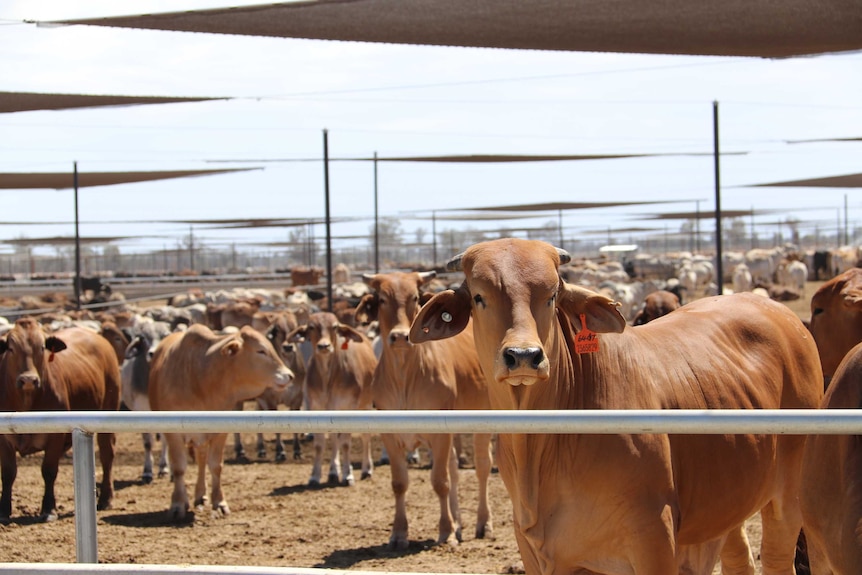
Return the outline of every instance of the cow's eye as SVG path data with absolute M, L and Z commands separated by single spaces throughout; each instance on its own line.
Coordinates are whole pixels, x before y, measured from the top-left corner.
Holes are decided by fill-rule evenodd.
M 548 306 L 550 307 L 554 307 L 557 295 L 555 294 L 553 295 L 552 295 L 548 301 Z
M 486 305 L 482 296 L 477 294 L 473 297 L 474 301 L 477 306 L 481 306 L 483 309 L 487 306 Z
M 824 312 L 824 309 L 822 308 L 816 308 L 812 311 L 812 315 L 818 315 Z

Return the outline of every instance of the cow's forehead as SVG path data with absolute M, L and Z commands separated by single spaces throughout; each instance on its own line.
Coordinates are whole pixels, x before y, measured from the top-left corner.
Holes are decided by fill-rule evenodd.
M 44 335 L 40 324 L 31 318 L 22 318 L 17 320 L 12 330 L 10 330 L 7 336 L 7 340 L 10 345 L 15 345 L 22 346 L 26 344 L 33 345 L 40 345 L 44 339 Z
M 555 248 L 547 243 L 533 240 L 505 239 L 477 244 L 468 248 L 463 257 L 463 266 L 467 278 L 499 286 L 521 283 L 538 287 L 550 287 L 556 285 L 558 280 L 559 256 Z

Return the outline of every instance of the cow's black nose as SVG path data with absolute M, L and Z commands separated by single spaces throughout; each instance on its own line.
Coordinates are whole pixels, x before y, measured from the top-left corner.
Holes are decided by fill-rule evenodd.
M 533 369 L 537 369 L 544 358 L 542 349 L 537 347 L 522 348 L 518 347 L 509 347 L 503 352 L 504 360 L 507 368 L 511 370 L 520 367 L 529 367 Z

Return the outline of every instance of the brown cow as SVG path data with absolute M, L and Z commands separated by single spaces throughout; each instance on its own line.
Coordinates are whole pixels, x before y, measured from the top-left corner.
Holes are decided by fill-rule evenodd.
M 151 409 L 155 411 L 213 410 L 230 410 L 240 401 L 258 396 L 269 386 L 282 391 L 293 380 L 293 374 L 283 363 L 270 342 L 261 334 L 248 326 L 242 327 L 238 333 L 218 337 L 206 326 L 194 324 L 186 332 L 175 332 L 163 339 L 155 351 L 150 366 L 148 393 Z M 187 444 L 195 447 L 198 472 L 194 496 L 195 507 L 202 506 L 205 502 L 207 466 L 212 476 L 211 503 L 214 510 L 227 515 L 230 510 L 221 490 L 221 477 L 223 453 L 228 433 L 164 433 L 174 485 L 170 513 L 173 518 L 183 519 L 190 507 L 184 479 L 187 464 Z
M 811 315 L 809 326 L 819 350 L 824 378 L 829 380 L 848 351 L 862 340 L 862 268 L 852 268 L 824 283 L 814 294 L 811 301 Z
M 374 404 L 377 409 L 394 410 L 489 409 L 488 395 L 471 332 L 464 331 L 451 339 L 414 345 L 408 337 L 412 320 L 420 310 L 420 287 L 437 275 L 434 271 L 420 273 L 393 273 L 362 276 L 374 292 L 363 297 L 357 309 L 357 317 L 362 323 L 378 320 L 382 350 L 373 381 Z M 432 455 L 431 484 L 440 501 L 440 514 L 438 542 L 456 545 L 461 539 L 461 520 L 458 499 L 458 461 L 453 445 L 453 435 L 440 433 L 424 435 L 410 434 L 380 434 L 390 458 L 393 491 L 395 496 L 395 516 L 389 543 L 391 548 L 404 549 L 408 547 L 408 522 L 406 514 L 406 494 L 409 481 L 406 462 L 406 453 L 415 449 L 421 442 L 430 444 Z M 493 528 L 487 498 L 487 483 L 491 467 L 490 434 L 484 433 L 474 435 L 476 475 L 479 487 L 479 506 L 477 515 L 476 538 L 492 536 Z
M 633 322 L 634 326 L 643 325 L 653 320 L 668 314 L 680 307 L 680 301 L 678 296 L 671 292 L 664 290 L 659 290 L 646 295 L 642 309 L 635 316 Z
M 862 573 L 862 486 L 862 444 L 858 435 L 812 435 L 807 438 L 804 454 L 802 475 L 801 506 L 809 561 L 812 575 L 856 575 Z M 862 409 L 862 343 L 858 343 L 844 358 L 835 371 L 821 405 L 825 409 Z
M 312 267 L 304 266 L 297 266 L 290 269 L 291 283 L 293 287 L 310 285 L 311 286 L 315 286 L 320 284 L 320 279 L 325 271 L 323 268 L 316 266 Z
M 305 393 L 306 408 L 310 410 L 355 410 L 372 409 L 371 385 L 373 373 L 377 362 L 370 340 L 355 328 L 341 324 L 332 312 L 316 312 L 309 316 L 308 322 L 295 328 L 287 336 L 287 342 L 310 341 L 314 352 L 307 365 Z M 331 434 L 332 454 L 328 479 L 329 483 L 354 484 L 353 470 L 350 461 L 350 433 Z M 326 433 L 314 433 L 314 458 L 309 485 L 320 485 L 322 458 L 326 440 Z M 361 459 L 362 479 L 370 477 L 373 471 L 370 443 L 370 434 L 363 434 Z
M 17 320 L 14 326 L 0 342 L 0 411 L 118 410 L 120 398 L 120 375 L 116 354 L 106 339 L 91 330 L 71 327 L 47 336 L 36 320 L 26 317 Z M 34 434 L 0 435 L 0 465 L 2 469 L 2 496 L 0 500 L 0 520 L 8 520 L 12 511 L 12 489 L 17 471 L 16 452 L 24 456 L 40 451 L 45 451 L 42 467 L 44 493 L 40 514 L 47 522 L 57 518 L 54 486 L 61 457 L 71 446 L 71 434 Z M 114 433 L 99 433 L 97 439 L 103 475 L 97 505 L 98 509 L 109 509 L 113 495 L 112 471 L 115 437 Z
M 420 311 L 409 334 L 414 343 L 453 336 L 473 321 L 476 346 L 487 381 L 492 409 L 641 409 L 814 408 L 822 396 L 817 348 L 800 319 L 784 305 L 748 294 L 708 297 L 688 304 L 659 321 L 636 328 L 628 328 L 612 300 L 561 280 L 558 266 L 570 259 L 567 253 L 541 241 L 503 239 L 474 245 L 450 262 L 450 269 L 463 269 L 466 278 L 460 289 L 438 293 Z M 725 572 L 752 573 L 754 566 L 742 523 L 760 510 L 763 528 L 762 563 L 764 574 L 792 574 L 796 539 L 802 522 L 798 498 L 804 435 L 500 434 L 497 461 L 513 505 L 515 531 L 527 575 L 580 572 L 664 575 L 675 573 L 710 573 L 720 551 Z M 655 360 L 657 350 L 666 350 L 660 363 Z
M 831 573 L 842 575 L 862 573 L 862 541 L 859 537 L 862 527 L 862 453 L 859 436 L 843 435 L 813 435 L 808 437 L 804 453 L 801 501 L 810 566 L 812 574 Z M 852 268 L 823 284 L 812 297 L 809 327 L 815 339 L 820 354 L 824 379 L 828 386 L 821 407 L 835 409 L 862 409 L 862 298 L 862 268 Z

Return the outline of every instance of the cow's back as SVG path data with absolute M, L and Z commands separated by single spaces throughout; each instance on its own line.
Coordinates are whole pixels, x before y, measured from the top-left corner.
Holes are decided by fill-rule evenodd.
M 811 335 L 793 312 L 783 305 L 749 294 L 701 299 L 637 329 L 627 329 L 622 335 L 602 335 L 608 349 L 602 373 L 619 381 L 642 381 L 643 389 L 615 386 L 617 395 L 604 395 L 614 400 L 602 408 L 647 409 L 774 409 L 817 408 L 822 396 L 819 356 Z M 740 523 L 776 496 L 782 485 L 781 472 L 799 467 L 805 436 L 736 435 L 667 435 L 680 505 L 680 543 L 703 539 L 716 526 Z M 623 366 L 618 372 L 606 368 L 613 365 Z M 695 500 L 699 505 L 685 504 Z
M 65 386 L 69 404 L 67 409 L 78 410 L 115 410 L 119 409 L 120 393 L 120 372 L 115 350 L 105 338 L 88 329 L 71 328 L 58 331 L 54 335 L 59 338 L 67 345 L 67 349 L 55 354 L 53 361 L 49 361 L 47 368 L 51 385 L 60 385 Z
M 199 337 L 185 338 L 197 326 L 193 326 L 189 331 L 172 333 L 163 339 L 155 350 L 150 364 L 148 390 L 149 402 L 152 410 L 184 410 L 187 400 L 183 400 L 184 395 L 188 399 L 188 393 L 192 393 L 195 383 L 194 377 L 195 371 L 195 351 L 203 351 L 204 343 Z

